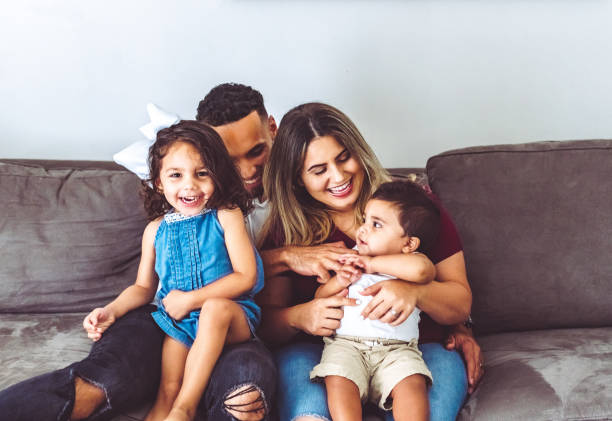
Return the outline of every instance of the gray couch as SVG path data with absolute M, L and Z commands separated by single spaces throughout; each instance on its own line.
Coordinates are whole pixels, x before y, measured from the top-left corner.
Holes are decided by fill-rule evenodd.
M 486 374 L 481 385 L 460 413 L 460 420 L 561 420 L 612 419 L 612 234 L 612 141 L 584 141 L 470 148 L 441 154 L 430 159 L 426 167 L 430 183 L 456 222 L 464 244 L 469 279 L 474 293 L 473 316 L 486 361 Z M 86 356 L 90 345 L 80 325 L 84 314 L 96 306 L 105 304 L 134 280 L 145 219 L 138 193 L 139 179 L 117 165 L 108 162 L 8 160 L 0 160 L 0 332 L 0 390 L 16 382 L 64 366 Z M 113 421 L 142 419 L 146 406 L 115 417 Z
M 453 217 L 463 241 L 469 281 L 473 289 L 472 313 L 478 338 L 485 355 L 485 377 L 460 414 L 459 420 L 612 420 L 612 140 L 573 142 L 546 142 L 507 146 L 476 147 L 447 152 L 429 159 L 426 169 L 430 185 Z

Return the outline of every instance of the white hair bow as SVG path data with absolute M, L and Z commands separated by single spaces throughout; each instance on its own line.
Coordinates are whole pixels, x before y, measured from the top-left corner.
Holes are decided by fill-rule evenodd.
M 143 179 L 148 179 L 148 165 L 147 161 L 149 149 L 154 142 L 159 131 L 172 125 L 180 121 L 180 117 L 176 114 L 170 113 L 166 111 L 154 104 L 150 103 L 147 106 L 150 122 L 140 128 L 141 133 L 145 136 L 146 140 L 136 141 L 124 149 L 113 155 L 113 160 L 118 164 L 123 166 Z

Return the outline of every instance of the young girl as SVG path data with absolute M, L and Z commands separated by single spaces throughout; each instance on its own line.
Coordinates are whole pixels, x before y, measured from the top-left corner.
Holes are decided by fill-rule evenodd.
M 213 129 L 193 121 L 182 121 L 161 131 L 149 152 L 150 178 L 145 186 L 145 207 L 151 220 L 143 234 L 141 259 L 135 284 L 127 288 L 113 301 L 104 307 L 95 309 L 86 317 L 83 324 L 90 338 L 96 342 L 113 322 L 127 312 L 151 301 L 155 295 L 158 309 L 152 316 L 167 335 L 163 343 L 161 379 L 157 399 L 145 421 L 170 420 L 192 420 L 211 373 L 224 345 L 246 341 L 252 336 L 260 320 L 260 309 L 252 298 L 263 286 L 263 266 L 247 234 L 244 218 L 251 205 L 242 181 L 219 136 Z M 157 292 L 158 278 L 161 283 Z

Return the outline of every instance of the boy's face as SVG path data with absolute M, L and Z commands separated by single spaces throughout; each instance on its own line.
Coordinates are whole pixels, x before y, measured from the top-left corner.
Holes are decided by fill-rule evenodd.
M 409 249 L 410 241 L 410 237 L 406 236 L 399 222 L 400 212 L 394 204 L 386 201 L 375 199 L 370 199 L 366 205 L 364 223 L 359 227 L 356 237 L 358 250 L 360 255 L 374 256 L 396 254 L 404 253 L 414 251 Z
M 249 115 L 237 121 L 219 126 L 213 127 L 221 137 L 231 158 L 235 163 L 251 197 L 262 199 L 263 191 L 262 177 L 264 167 L 268 159 L 273 139 L 276 133 L 276 124 L 273 117 L 269 117 L 267 121 L 263 121 L 256 111 L 252 111 Z

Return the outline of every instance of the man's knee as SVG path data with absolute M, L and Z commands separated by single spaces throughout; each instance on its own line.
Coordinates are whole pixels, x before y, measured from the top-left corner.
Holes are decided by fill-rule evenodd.
M 259 421 L 263 419 L 267 410 L 263 391 L 254 385 L 244 385 L 229 393 L 225 398 L 223 405 L 224 409 L 228 412 L 235 418 L 241 421 Z
M 88 417 L 105 401 L 106 397 L 104 390 L 88 382 L 77 376 L 74 380 L 75 394 L 75 398 L 74 405 L 70 419 L 73 420 L 81 420 Z

